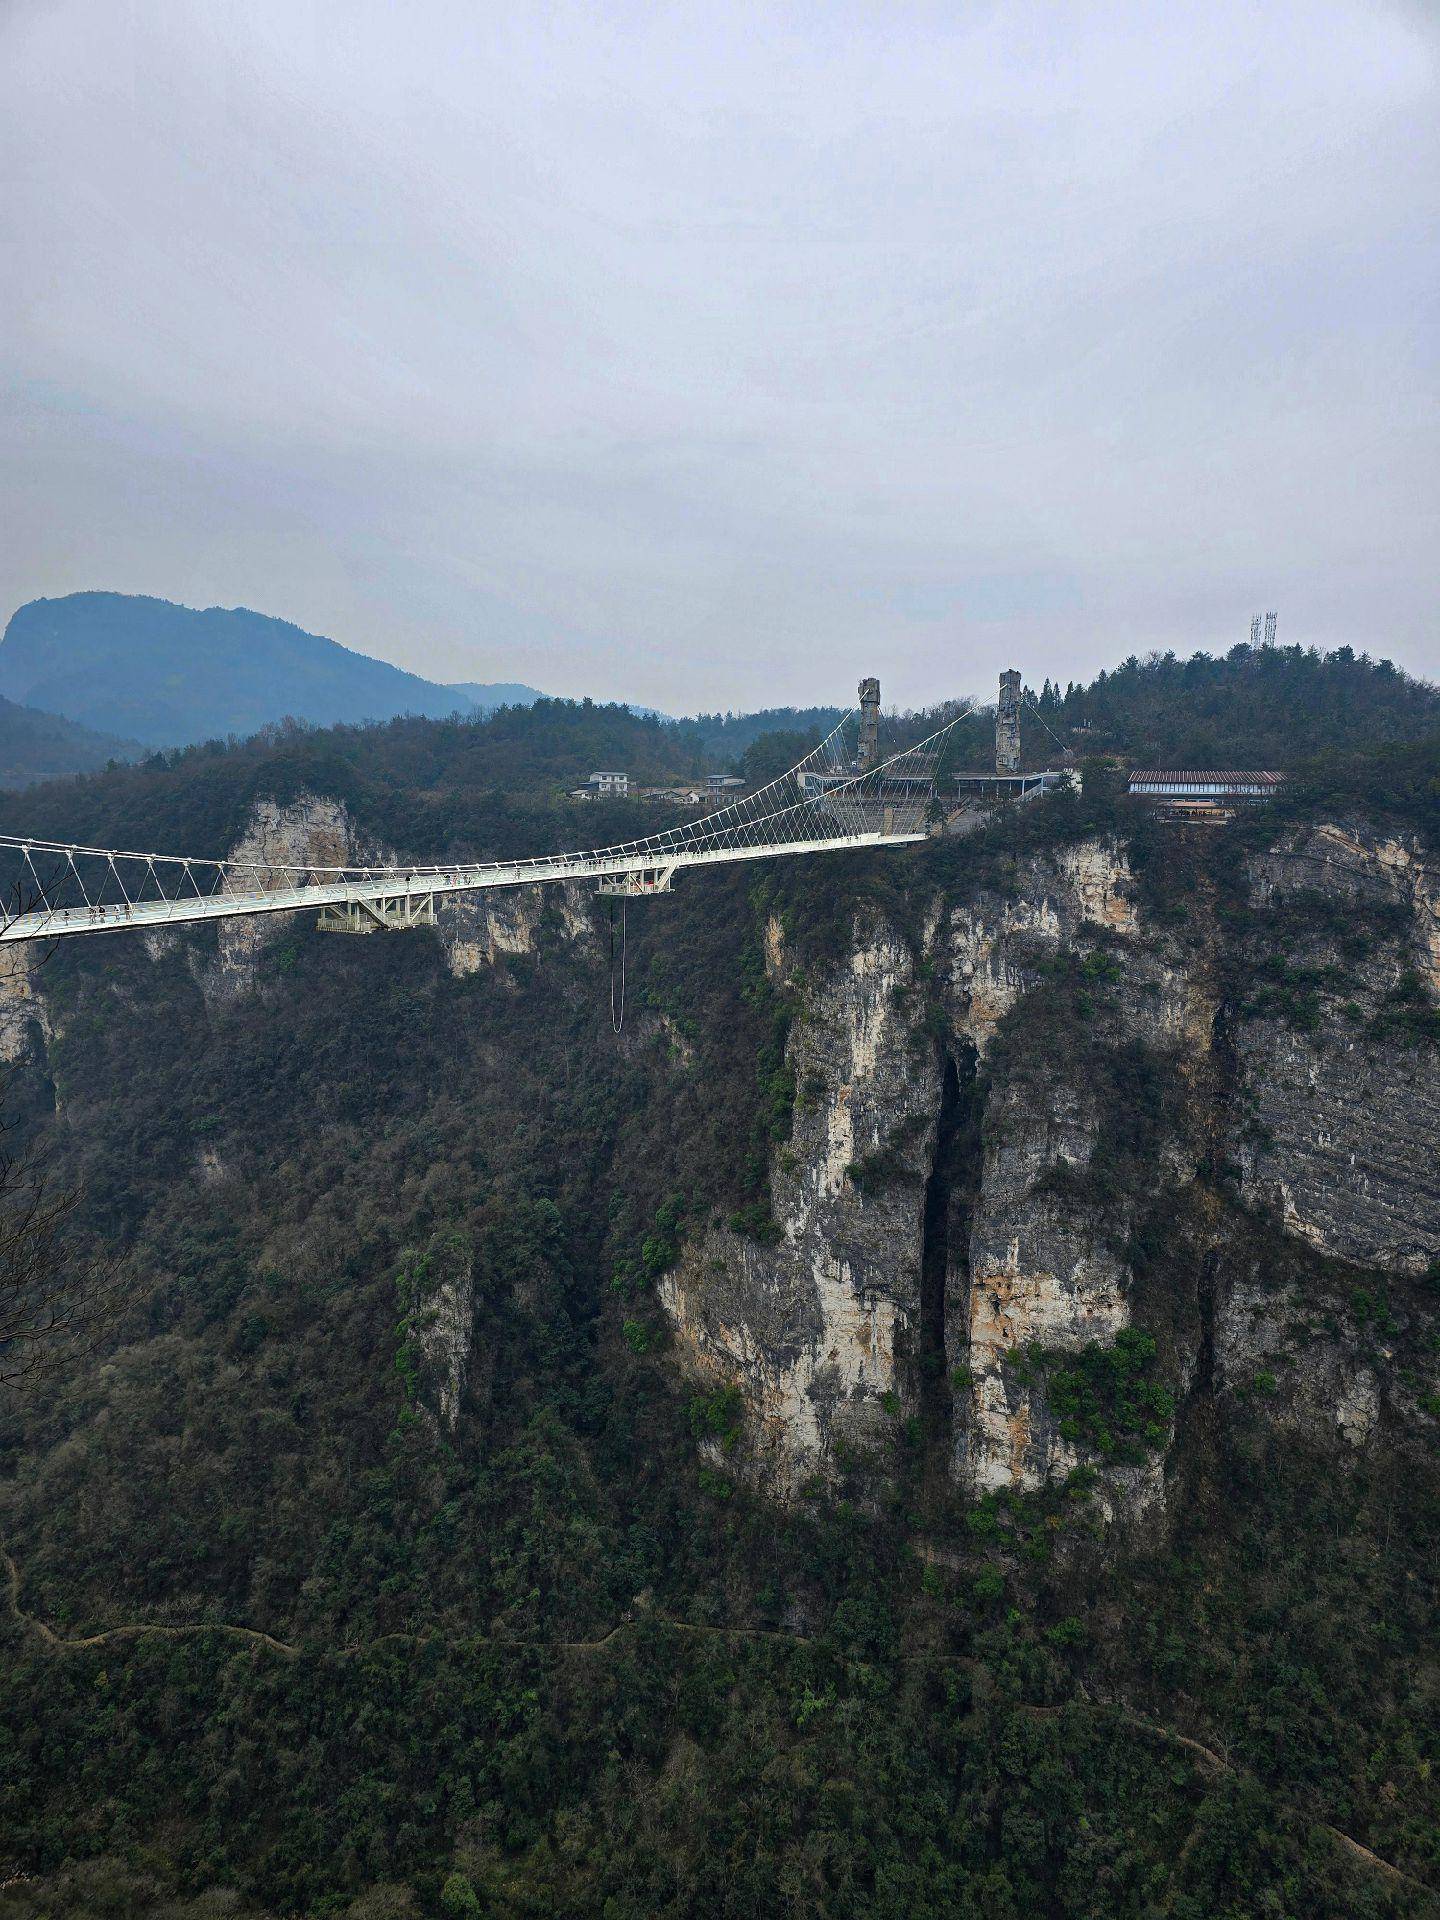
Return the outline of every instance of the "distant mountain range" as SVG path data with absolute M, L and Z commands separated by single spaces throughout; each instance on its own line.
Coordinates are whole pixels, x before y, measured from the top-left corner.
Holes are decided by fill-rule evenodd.
M 229 735 L 245 736 L 287 716 L 319 725 L 386 720 L 405 713 L 436 717 L 534 701 L 537 690 L 515 684 L 444 686 L 272 617 L 243 608 L 194 610 L 162 599 L 105 592 L 85 592 L 26 604 L 13 615 L 0 645 L 0 695 L 104 734 L 159 749 Z M 0 751 L 0 781 L 15 782 Z M 84 770 L 78 761 L 57 771 Z
M 462 695 L 479 711 L 490 712 L 502 706 L 528 706 L 545 697 L 539 690 L 521 683 L 453 683 L 450 687 L 451 692 Z
M 99 770 L 112 761 L 131 760 L 143 752 L 139 743 L 92 730 L 60 715 L 17 704 L 0 696 L 0 789 L 11 790 L 55 777 Z

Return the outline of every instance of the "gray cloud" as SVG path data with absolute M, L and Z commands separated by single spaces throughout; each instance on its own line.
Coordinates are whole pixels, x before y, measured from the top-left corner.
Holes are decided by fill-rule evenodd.
M 1257 607 L 1279 606 L 1282 638 L 1369 646 L 1424 672 L 1440 671 L 1436 625 L 1437 30 L 1420 9 L 1314 0 L 1302 5 L 550 7 L 206 0 L 123 10 L 99 0 L 30 0 L 0 16 L 4 405 L 1 600 L 100 586 L 269 610 L 438 678 L 510 678 L 681 708 L 834 697 L 872 666 L 902 701 L 987 685 L 1000 665 L 1075 678 L 1132 649 L 1229 645 Z

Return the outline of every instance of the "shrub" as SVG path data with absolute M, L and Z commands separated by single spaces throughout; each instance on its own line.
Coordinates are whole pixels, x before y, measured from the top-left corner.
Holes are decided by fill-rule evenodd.
M 466 1876 L 457 1871 L 450 1874 L 443 1885 L 440 1898 L 441 1909 L 448 1920 L 480 1920 L 482 1909 L 473 1885 Z
M 1173 1395 L 1151 1375 L 1157 1347 L 1153 1337 L 1139 1328 L 1123 1329 L 1109 1348 L 1093 1342 L 1074 1354 L 1059 1354 L 1033 1345 L 1006 1358 L 1025 1380 L 1042 1380 L 1047 1399 L 1066 1440 L 1133 1463 L 1145 1449 L 1163 1446 L 1174 1411 Z
M 697 1439 L 716 1438 L 727 1453 L 732 1450 L 738 1438 L 744 1412 L 743 1395 L 738 1384 L 731 1382 L 716 1389 L 708 1395 L 699 1395 L 692 1400 L 689 1412 L 692 1432 Z

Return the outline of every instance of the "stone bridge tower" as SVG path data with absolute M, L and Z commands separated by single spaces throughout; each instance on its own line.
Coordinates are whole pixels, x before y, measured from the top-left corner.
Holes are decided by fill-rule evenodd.
M 878 734 L 880 699 L 880 686 L 878 678 L 870 677 L 861 681 L 858 690 L 861 716 L 857 762 L 859 771 L 863 773 L 876 765 L 879 758 Z
M 1000 675 L 996 723 L 995 761 L 997 773 L 1004 774 L 1021 772 L 1020 732 L 1020 715 L 1022 680 L 1019 670 L 1010 669 Z

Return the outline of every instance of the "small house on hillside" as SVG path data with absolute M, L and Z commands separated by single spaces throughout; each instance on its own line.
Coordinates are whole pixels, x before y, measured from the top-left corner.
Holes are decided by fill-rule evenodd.
M 629 777 L 627 773 L 616 771 L 598 771 L 592 773 L 584 785 L 571 791 L 571 797 L 576 799 L 623 798 L 629 795 Z

